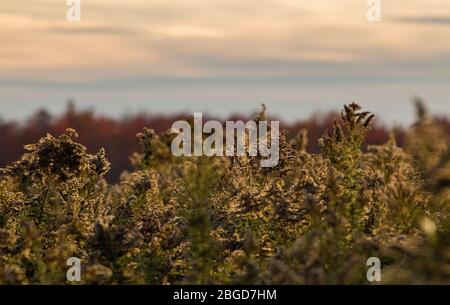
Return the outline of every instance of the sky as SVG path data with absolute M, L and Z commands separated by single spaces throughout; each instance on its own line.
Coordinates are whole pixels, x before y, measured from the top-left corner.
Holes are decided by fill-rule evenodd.
M 305 118 L 314 113 L 340 109 L 344 103 L 356 102 L 373 112 L 386 123 L 411 123 L 414 112 L 410 98 L 422 96 L 433 113 L 450 115 L 450 0 L 382 0 L 381 22 L 367 22 L 367 0 L 107 0 L 81 0 L 81 22 L 69 22 L 66 18 L 68 7 L 65 0 L 5 0 L 0 2 L 0 117 L 4 119 L 23 119 L 42 106 L 54 113 L 63 111 L 68 99 L 74 100 L 79 108 L 94 108 L 97 112 L 115 116 L 144 112 L 152 113 L 203 112 L 225 116 L 232 113 L 249 114 L 258 109 L 261 103 L 266 103 L 270 113 L 286 120 Z

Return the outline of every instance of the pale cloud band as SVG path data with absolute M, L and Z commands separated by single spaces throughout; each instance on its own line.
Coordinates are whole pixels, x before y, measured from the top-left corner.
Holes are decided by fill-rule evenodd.
M 22 84 L 31 92 L 36 85 L 42 90 L 60 90 L 58 86 L 82 84 L 81 88 L 117 83 L 127 88 L 153 86 L 161 79 L 163 84 L 181 82 L 188 79 L 204 83 L 208 90 L 217 89 L 215 97 L 222 93 L 213 80 L 244 80 L 245 90 L 270 85 L 280 91 L 283 86 L 333 84 L 357 85 L 363 83 L 367 88 L 372 83 L 403 83 L 407 81 L 412 84 L 445 83 L 450 81 L 450 60 L 449 19 L 441 13 L 450 11 L 450 1 L 432 0 L 407 0 L 383 1 L 383 22 L 371 23 L 366 20 L 367 5 L 365 0 L 198 0 L 194 1 L 176 0 L 96 0 L 82 1 L 82 21 L 75 23 L 66 22 L 66 1 L 57 0 L 0 1 L 0 87 L 13 91 L 17 84 Z M 0 100 L 11 97 L 1 93 Z M 257 96 L 246 93 L 249 100 Z
M 0 61 L 1 76 L 37 76 L 52 79 L 77 79 L 145 75 L 196 76 L 221 75 L 222 67 L 227 67 L 229 62 L 257 61 L 311 62 L 379 62 L 385 59 L 425 60 L 448 53 L 450 49 L 450 40 L 435 40 L 426 38 L 448 34 L 448 29 L 439 25 L 447 24 L 450 18 L 432 17 L 446 10 L 450 12 L 450 2 L 428 0 L 418 1 L 384 1 L 383 14 L 397 16 L 396 22 L 384 22 L 374 25 L 365 21 L 365 1 L 353 0 L 336 1 L 264 0 L 237 1 L 233 0 L 197 1 L 165 0 L 143 1 L 139 0 L 123 1 L 103 1 L 97 0 L 83 1 L 83 21 L 78 24 L 71 24 L 65 21 L 65 2 L 58 0 L 23 0 L 19 1 L 5 1 L 0 4 L 0 34 L 3 42 L 0 46 L 0 54 L 5 54 Z M 426 23 L 436 25 L 419 31 L 413 26 L 418 23 Z M 253 72 L 236 69 L 235 74 L 239 75 Z M 222 65 L 207 65 L 211 60 Z

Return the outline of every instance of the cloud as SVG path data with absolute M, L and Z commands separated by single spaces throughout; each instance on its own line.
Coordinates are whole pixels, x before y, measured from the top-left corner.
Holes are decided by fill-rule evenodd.
M 419 16 L 409 17 L 403 16 L 405 17 L 394 17 L 388 18 L 388 20 L 399 23 L 424 24 L 427 25 L 450 25 L 450 16 Z
M 96 25 L 94 26 L 79 26 L 75 27 L 67 26 L 58 26 L 50 27 L 46 30 L 51 33 L 70 34 L 98 35 L 122 35 L 139 34 L 142 32 L 134 28 L 121 27 L 107 26 Z
M 450 23 L 450 17 L 433 17 L 446 10 L 450 5 L 438 4 L 439 0 L 398 0 L 384 9 L 396 22 L 369 23 L 366 19 L 366 7 L 364 1 L 355 6 L 354 0 L 343 0 L 338 3 L 329 1 L 267 0 L 198 0 L 194 1 L 174 0 L 108 0 L 92 0 L 82 4 L 82 21 L 78 23 L 68 23 L 65 18 L 67 6 L 63 0 L 22 0 L 0 2 L 0 36 L 3 42 L 0 47 L 0 78 L 29 78 L 71 81 L 81 79 L 95 80 L 99 79 L 145 77 L 211 77 L 234 76 L 256 77 L 270 75 L 290 76 L 319 74 L 326 77 L 334 72 L 364 74 L 371 73 L 374 69 L 382 70 L 387 74 L 400 63 L 407 69 L 413 69 L 417 63 L 423 63 L 425 68 L 448 71 L 449 63 L 430 66 L 430 60 L 441 55 L 449 56 L 450 41 L 443 39 L 446 28 L 440 25 Z M 412 22 L 438 24 L 434 26 L 409 26 Z M 427 17 L 419 17 L 425 14 L 422 5 L 427 5 Z

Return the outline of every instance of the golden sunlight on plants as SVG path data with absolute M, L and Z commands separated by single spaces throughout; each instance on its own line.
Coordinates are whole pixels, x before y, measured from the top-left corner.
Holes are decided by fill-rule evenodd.
M 320 152 L 312 153 L 307 151 L 308 139 L 307 130 L 301 130 L 297 138 L 288 137 L 287 131 L 280 134 L 280 161 L 275 168 L 259 168 L 260 156 L 220 157 L 174 157 L 170 150 L 172 135 L 145 128 L 137 137 L 143 149 L 131 157 L 134 170 L 123 172 L 118 184 L 109 184 L 104 177 L 111 166 L 103 149 L 96 154 L 89 154 L 84 146 L 76 142 L 77 133 L 71 129 L 56 137 L 48 135 L 35 144 L 25 146 L 26 151 L 20 160 L 0 170 L 0 284 L 70 284 L 66 278 L 68 257 L 79 257 L 82 263 L 81 284 L 368 284 L 366 276 L 368 257 L 380 257 L 383 268 L 382 284 L 448 284 L 450 279 L 450 143 L 447 134 L 427 112 L 422 102 L 417 101 L 417 121 L 406 133 L 403 148 L 398 147 L 394 131 L 385 144 L 365 146 L 365 138 L 371 127 L 373 116 L 355 104 L 347 105 L 319 141 Z M 256 120 L 265 116 L 264 108 Z

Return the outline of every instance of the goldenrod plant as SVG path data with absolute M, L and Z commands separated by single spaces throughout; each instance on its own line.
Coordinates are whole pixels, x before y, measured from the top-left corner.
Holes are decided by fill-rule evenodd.
M 110 166 L 104 149 L 92 156 L 76 141 L 77 133 L 70 129 L 58 137 L 48 135 L 35 144 L 25 146 L 26 151 L 20 160 L 0 170 L 0 283 L 5 284 L 372 284 L 366 276 L 368 259 L 375 256 L 381 260 L 381 284 L 448 284 L 450 279 L 450 144 L 446 135 L 426 112 L 422 103 L 418 103 L 418 120 L 406 134 L 404 150 L 397 145 L 394 132 L 386 144 L 365 146 L 365 137 L 371 126 L 374 116 L 353 103 L 344 107 L 341 117 L 336 119 L 320 140 L 320 153 L 307 152 L 308 137 L 307 130 L 302 130 L 296 138 L 288 137 L 287 130 L 279 133 L 279 163 L 274 167 L 259 167 L 261 156 L 186 156 L 176 157 L 171 154 L 171 143 L 174 135 L 168 132 L 158 134 L 147 127 L 137 137 L 143 149 L 131 157 L 134 170 L 122 173 L 120 183 L 108 184 L 104 178 Z M 68 281 L 66 261 L 73 256 L 81 260 L 80 281 Z M 266 115 L 264 109 L 254 120 L 261 121 Z

